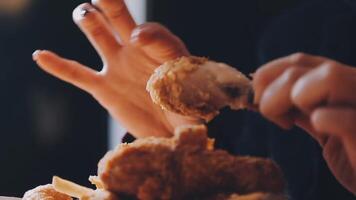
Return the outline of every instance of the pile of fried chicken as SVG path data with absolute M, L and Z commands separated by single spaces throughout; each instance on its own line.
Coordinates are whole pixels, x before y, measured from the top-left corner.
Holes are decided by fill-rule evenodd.
M 129 144 L 121 144 L 115 149 L 107 153 L 100 161 L 98 167 L 98 176 L 89 178 L 98 188 L 94 190 L 63 181 L 55 177 L 52 184 L 40 186 L 25 193 L 23 200 L 69 200 L 73 197 L 83 200 L 285 200 L 285 182 L 281 170 L 272 160 L 253 157 L 233 156 L 225 151 L 214 149 L 214 140 L 207 137 L 207 130 L 204 125 L 177 127 L 173 138 L 164 138 L 150 137 L 139 139 Z M 184 97 L 180 94 L 189 94 L 186 90 L 195 90 L 187 82 L 178 80 L 182 80 L 198 69 L 191 66 L 206 64 L 207 60 L 193 57 L 175 61 L 186 65 L 183 69 L 185 74 L 177 78 L 179 70 L 169 74 L 172 68 L 166 66 L 177 66 L 176 62 L 158 69 L 150 80 L 147 87 L 156 99 L 171 110 L 177 110 L 181 109 L 179 113 L 184 114 L 195 113 L 202 117 L 212 118 L 223 104 L 215 102 L 210 98 L 222 95 L 220 100 L 228 101 L 233 106 L 239 107 L 243 103 L 247 103 L 246 97 L 230 96 L 232 91 L 225 88 L 232 88 L 238 91 L 240 96 L 248 93 L 248 80 L 236 73 L 238 81 L 228 76 L 226 81 L 222 76 L 212 76 L 215 72 L 211 69 L 206 76 L 214 82 L 222 85 L 209 86 L 215 90 L 211 92 L 204 89 L 201 95 Z M 176 84 L 177 90 L 171 92 L 172 83 Z M 205 101 L 200 104 L 193 101 L 200 101 L 205 94 Z M 168 94 L 175 93 L 176 95 L 173 100 Z M 200 72 L 196 72 L 197 77 L 201 77 Z M 189 100 L 189 105 L 181 100 Z M 169 81 L 163 81 L 170 75 Z M 228 91 L 228 95 L 219 91 Z M 201 107 L 194 107 L 194 105 L 204 105 Z M 173 105 L 180 105 L 179 109 Z M 212 106 L 210 102 L 217 104 Z

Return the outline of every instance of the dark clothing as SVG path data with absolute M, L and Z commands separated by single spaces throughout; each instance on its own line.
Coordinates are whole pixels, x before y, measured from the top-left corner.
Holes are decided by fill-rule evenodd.
M 217 146 L 236 154 L 261 156 L 273 158 L 281 167 L 288 182 L 288 193 L 293 200 L 347 200 L 356 199 L 353 195 L 341 186 L 330 172 L 322 156 L 322 150 L 316 141 L 301 129 L 295 128 L 289 131 L 284 131 L 262 118 L 259 114 L 246 111 L 232 111 L 225 109 L 222 114 L 209 123 L 209 134 L 216 138 Z M 303 52 L 325 56 L 356 67 L 356 1 L 325 0 L 323 1 L 306 1 L 297 5 L 274 19 L 263 31 L 258 47 L 259 66 L 273 59 L 297 52 Z

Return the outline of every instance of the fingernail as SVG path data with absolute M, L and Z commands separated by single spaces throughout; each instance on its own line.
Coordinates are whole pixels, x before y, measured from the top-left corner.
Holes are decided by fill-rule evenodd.
M 80 13 L 81 17 L 85 17 L 90 11 L 88 9 L 84 8 L 82 9 L 81 9 Z
M 34 61 L 37 61 L 39 53 L 41 53 L 41 50 L 37 50 L 33 52 L 32 57 Z
M 86 7 L 85 7 L 81 9 L 79 13 L 81 17 L 85 17 L 86 16 L 90 13 L 96 10 L 92 7 L 88 7 L 90 6 Z

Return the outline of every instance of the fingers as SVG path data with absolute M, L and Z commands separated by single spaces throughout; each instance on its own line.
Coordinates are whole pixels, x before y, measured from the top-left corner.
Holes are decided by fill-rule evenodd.
M 125 44 L 128 40 L 129 41 L 132 30 L 136 27 L 136 24 L 133 19 L 129 12 L 127 7 L 124 2 L 124 0 L 92 0 L 92 3 L 100 9 L 105 15 L 110 23 L 113 27 L 115 31 L 119 33 L 121 39 Z
M 180 39 L 163 26 L 159 24 L 155 23 L 147 23 L 142 25 L 141 25 L 134 29 L 131 36 L 131 43 L 136 46 L 140 47 L 149 55 L 155 58 L 161 62 L 164 62 L 168 60 L 174 59 L 178 57 L 189 55 L 189 53 L 184 44 Z
M 326 133 L 331 137 L 337 138 L 342 141 L 344 147 L 345 147 L 349 160 L 349 161 L 353 166 L 356 170 L 356 110 L 348 107 L 326 107 L 324 108 L 320 108 L 315 110 L 311 115 L 311 123 L 315 130 L 321 133 Z
M 292 90 L 291 97 L 295 105 L 304 112 L 308 113 L 316 107 L 322 104 L 335 105 L 349 105 L 356 106 L 356 94 L 354 93 L 356 90 L 356 72 L 353 68 L 344 66 L 335 62 L 330 61 L 313 70 L 298 80 Z
M 90 93 L 95 89 L 101 79 L 99 75 L 93 70 L 74 61 L 62 58 L 55 54 L 49 51 L 41 51 L 38 50 L 33 54 L 33 58 L 42 69 L 47 72 L 58 78 L 74 85 Z
M 289 128 L 294 125 L 294 118 L 297 116 L 293 116 L 298 113 L 293 110 L 294 105 L 290 97 L 292 87 L 299 77 L 306 73 L 310 69 L 302 67 L 290 67 L 283 72 L 278 78 L 268 85 L 268 86 L 264 91 L 259 105 L 261 113 L 267 118 L 284 128 Z
M 342 137 L 352 137 L 356 139 L 356 115 L 356 110 L 348 107 L 327 107 L 323 108 L 319 108 L 313 111 L 311 115 L 311 123 L 315 130 L 322 133 L 326 133 Z M 355 139 L 355 145 L 356 141 Z
M 113 33 L 113 32 L 102 14 L 95 9 L 94 7 L 87 3 L 85 3 L 78 6 L 73 12 L 73 19 L 80 28 L 85 34 L 90 41 L 98 52 L 100 56 L 105 63 L 109 58 L 111 58 L 114 53 L 116 53 L 120 46 Z
M 253 76 L 253 85 L 255 92 L 255 103 L 258 104 L 262 96 L 262 94 L 266 87 L 273 81 L 282 74 L 285 70 L 291 66 L 302 66 L 311 68 L 319 65 L 328 59 L 322 57 L 309 55 L 302 53 L 295 53 L 295 54 L 275 60 L 259 68 Z

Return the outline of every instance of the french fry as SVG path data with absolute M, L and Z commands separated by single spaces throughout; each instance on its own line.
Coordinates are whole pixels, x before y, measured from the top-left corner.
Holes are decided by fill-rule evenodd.
M 103 189 L 104 187 L 102 181 L 97 177 L 99 176 L 89 176 L 89 181 L 94 185 L 98 188 L 96 189 Z
M 91 189 L 77 184 L 67 180 L 61 178 L 56 176 L 54 176 L 52 180 L 52 183 L 54 187 L 57 191 L 70 196 L 80 199 L 84 196 L 92 192 L 94 192 L 95 191 Z

